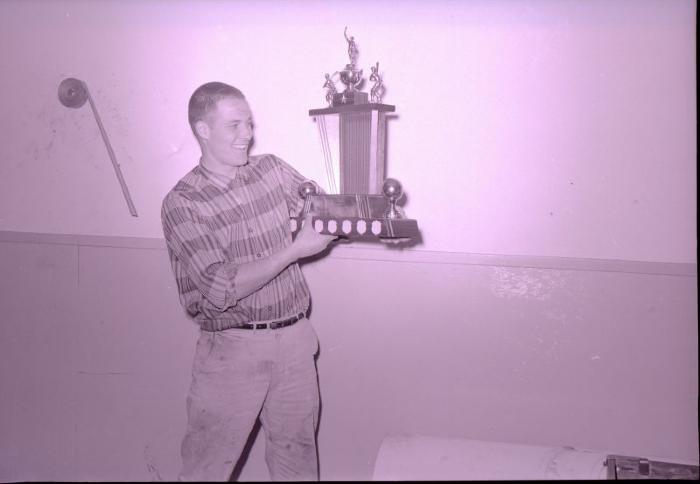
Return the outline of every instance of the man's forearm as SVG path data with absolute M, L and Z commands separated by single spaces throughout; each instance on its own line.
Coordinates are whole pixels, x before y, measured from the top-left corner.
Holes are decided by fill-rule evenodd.
M 241 299 L 258 290 L 292 263 L 298 260 L 318 253 L 326 248 L 331 241 L 336 240 L 335 236 L 317 233 L 311 225 L 312 217 L 308 213 L 301 229 L 292 244 L 260 261 L 255 261 L 239 265 L 233 282 L 236 289 L 236 299 Z
M 251 294 L 259 289 L 285 269 L 289 265 L 297 260 L 293 246 L 289 246 L 261 260 L 239 265 L 234 281 L 237 299 L 241 299 Z

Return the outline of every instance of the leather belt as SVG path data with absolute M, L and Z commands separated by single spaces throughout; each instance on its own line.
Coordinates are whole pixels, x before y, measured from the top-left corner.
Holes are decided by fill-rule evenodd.
M 278 329 L 284 327 L 290 326 L 294 324 L 301 319 L 305 317 L 305 313 L 300 313 L 297 315 L 284 320 L 270 322 L 268 323 L 247 323 L 235 327 L 238 329 Z

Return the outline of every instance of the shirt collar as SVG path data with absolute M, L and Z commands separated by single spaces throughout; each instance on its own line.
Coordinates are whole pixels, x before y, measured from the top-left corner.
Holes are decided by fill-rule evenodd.
M 232 184 L 244 184 L 249 180 L 252 172 L 252 167 L 257 164 L 257 157 L 250 156 L 247 164 L 238 168 L 234 177 L 232 178 L 215 172 L 205 167 L 200 157 L 199 164 L 199 168 L 201 172 L 208 181 L 220 188 L 226 188 Z

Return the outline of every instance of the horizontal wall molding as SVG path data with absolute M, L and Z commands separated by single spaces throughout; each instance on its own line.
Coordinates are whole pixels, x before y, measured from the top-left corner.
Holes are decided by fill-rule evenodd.
M 693 277 L 697 277 L 697 263 L 684 263 L 565 257 L 521 255 L 485 254 L 457 252 L 429 251 L 414 249 L 402 249 L 387 245 L 359 243 L 358 244 L 337 246 L 329 254 L 329 258 L 391 262 L 489 266 L 565 270 L 614 272 Z M 91 235 L 56 234 L 8 231 L 0 231 L 0 243 L 16 243 L 61 245 L 166 251 L 165 239 L 157 238 Z

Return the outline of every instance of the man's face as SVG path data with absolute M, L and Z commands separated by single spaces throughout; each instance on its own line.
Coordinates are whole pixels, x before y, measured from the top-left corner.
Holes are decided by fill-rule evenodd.
M 219 101 L 214 109 L 208 114 L 204 123 L 206 127 L 200 126 L 198 130 L 207 148 L 208 154 L 216 163 L 228 167 L 245 165 L 248 160 L 248 150 L 253 137 L 253 130 L 252 113 L 248 104 L 244 99 L 230 98 L 224 98 Z

